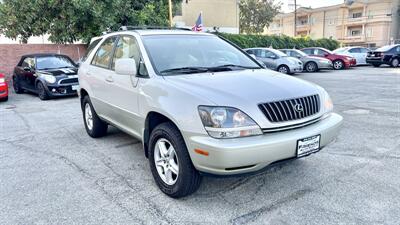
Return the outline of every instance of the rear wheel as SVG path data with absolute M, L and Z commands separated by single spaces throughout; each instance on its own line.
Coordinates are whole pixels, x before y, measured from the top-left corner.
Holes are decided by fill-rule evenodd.
M 391 65 L 393 67 L 398 67 L 399 65 L 399 59 L 396 58 L 392 60 Z
M 288 74 L 290 73 L 290 71 L 288 67 L 289 66 L 283 65 L 282 65 L 278 67 L 277 71 L 281 73 Z
M 20 94 L 24 92 L 20 85 L 19 81 L 18 81 L 17 77 L 13 76 L 13 88 L 15 92 L 15 93 Z
M 149 162 L 151 171 L 157 185 L 163 193 L 171 197 L 176 198 L 184 197 L 193 193 L 197 190 L 201 182 L 201 176 L 193 165 L 185 143 L 181 134 L 174 124 L 170 122 L 166 122 L 155 127 L 150 136 L 149 145 Z
M 341 60 L 337 60 L 333 61 L 333 66 L 335 70 L 340 70 L 344 68 L 344 62 Z
M 380 67 L 380 64 L 375 64 L 377 63 L 373 64 L 372 63 L 373 67 Z
M 88 135 L 94 138 L 102 137 L 102 136 L 106 135 L 108 127 L 108 124 L 101 120 L 95 112 L 91 102 L 89 96 L 86 95 L 83 100 L 82 102 L 83 118 L 85 126 L 86 132 L 87 130 Z
M 308 62 L 307 64 L 306 62 L 305 68 L 307 72 L 314 72 L 318 71 L 318 65 L 314 62 Z
M 42 82 L 38 82 L 37 87 L 38 93 L 38 97 L 42 100 L 48 100 L 49 98 L 49 96 L 45 88 L 43 83 Z

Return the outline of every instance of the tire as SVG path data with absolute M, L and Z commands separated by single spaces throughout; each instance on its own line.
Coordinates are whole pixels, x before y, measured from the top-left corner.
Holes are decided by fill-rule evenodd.
M 89 97 L 87 94 L 82 101 L 83 122 L 84 122 L 85 127 L 86 131 L 90 137 L 94 138 L 98 138 L 106 135 L 107 134 L 108 124 L 101 120 L 98 116 L 93 107 Z
M 277 70 L 278 72 L 286 74 L 290 74 L 290 71 L 288 66 L 284 65 L 280 65 Z
M 12 81 L 13 79 L 13 88 L 16 94 L 22 94 L 24 91 L 21 87 L 18 81 L 17 77 L 13 76 Z
M 400 63 L 399 61 L 400 60 L 396 58 L 391 61 L 391 66 L 394 67 L 398 67 Z
M 308 72 L 317 72 L 318 70 L 318 65 L 314 62 L 307 62 L 305 66 L 305 70 Z
M 38 96 L 40 99 L 44 101 L 49 99 L 50 98 L 45 88 L 43 83 L 42 82 L 38 82 L 36 86 L 38 92 Z
M 333 68 L 336 70 L 340 70 L 344 69 L 345 65 L 343 61 L 341 60 L 336 60 L 334 61 L 333 62 Z
M 0 97 L 0 101 L 4 102 L 8 101 L 8 95 L 7 97 L 1 98 Z
M 180 198 L 192 194 L 199 188 L 202 177 L 193 165 L 183 138 L 180 132 L 172 122 L 166 122 L 155 127 L 150 136 L 149 145 L 149 162 L 151 171 L 154 179 L 157 185 L 163 193 L 173 198 Z M 156 167 L 156 159 L 159 163 Z
M 380 64 L 372 64 L 374 68 L 375 67 L 380 67 Z

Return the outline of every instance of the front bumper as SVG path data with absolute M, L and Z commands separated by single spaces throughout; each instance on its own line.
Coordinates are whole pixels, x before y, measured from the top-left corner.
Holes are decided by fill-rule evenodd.
M 69 96 L 73 96 L 78 94 L 77 92 L 79 88 L 79 84 L 77 83 L 71 83 L 73 84 L 57 85 L 52 85 L 48 84 L 47 87 L 48 94 L 53 97 Z
M 372 57 L 368 58 L 367 56 L 366 61 L 366 63 L 371 64 L 385 64 L 389 62 L 385 62 L 383 59 L 384 58 L 378 57 Z
M 303 66 L 301 65 L 298 65 L 294 66 L 290 66 L 289 69 L 291 73 L 302 72 L 303 70 Z
M 231 139 L 217 139 L 206 136 L 191 136 L 186 138 L 188 144 L 188 148 L 194 165 L 199 171 L 218 175 L 228 175 L 252 172 L 259 170 L 274 162 L 295 157 L 296 155 L 297 140 L 321 134 L 320 147 L 322 148 L 334 140 L 338 134 L 342 123 L 343 118 L 339 114 L 332 113 L 330 116 L 316 123 L 301 128 L 285 131 L 273 133 L 269 133 L 259 136 Z M 198 154 L 193 150 L 200 149 L 210 152 L 208 156 Z

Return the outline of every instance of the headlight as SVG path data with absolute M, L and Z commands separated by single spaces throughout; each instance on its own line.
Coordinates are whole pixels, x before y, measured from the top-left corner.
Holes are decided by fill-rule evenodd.
M 324 115 L 326 115 L 326 116 L 330 114 L 333 110 L 333 104 L 331 99 L 329 95 L 326 91 L 324 91 L 323 96 L 323 105 Z
M 199 106 L 198 110 L 203 124 L 206 130 L 211 137 L 218 138 L 230 138 L 243 137 L 257 135 L 261 135 L 262 132 L 259 126 L 247 115 L 241 111 L 237 109 L 229 107 L 200 106 Z
M 48 74 L 39 74 L 39 77 L 43 78 L 46 82 L 51 83 L 51 84 L 56 82 L 56 78 L 52 75 Z
M 351 57 L 347 57 L 345 58 L 350 61 L 354 58 Z

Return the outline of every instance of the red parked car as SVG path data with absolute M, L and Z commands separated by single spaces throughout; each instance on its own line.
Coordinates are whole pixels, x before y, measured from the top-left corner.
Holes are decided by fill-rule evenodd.
M 316 56 L 326 58 L 332 61 L 333 63 L 333 68 L 337 70 L 343 69 L 345 68 L 349 68 L 352 66 L 356 66 L 356 59 L 353 57 L 334 53 L 327 49 L 323 48 L 316 47 L 313 47 L 309 48 L 304 48 L 300 50 L 302 51 L 308 55 L 312 56 Z
M 8 85 L 7 83 L 4 75 L 0 73 L 0 101 L 7 101 L 8 99 Z

